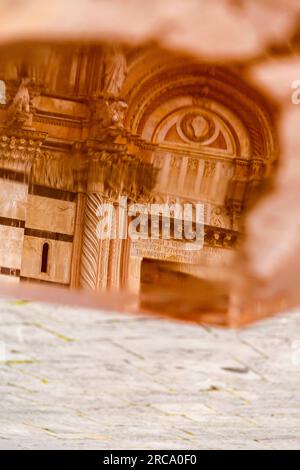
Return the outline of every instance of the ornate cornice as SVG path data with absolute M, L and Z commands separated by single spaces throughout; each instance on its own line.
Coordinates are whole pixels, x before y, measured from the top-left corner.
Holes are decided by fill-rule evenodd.
M 81 119 L 73 119 L 65 117 L 59 116 L 51 115 L 51 113 L 43 114 L 37 111 L 33 119 L 33 124 L 36 122 L 53 126 L 56 126 L 72 128 L 77 128 L 79 129 L 83 127 L 84 123 L 85 120 Z

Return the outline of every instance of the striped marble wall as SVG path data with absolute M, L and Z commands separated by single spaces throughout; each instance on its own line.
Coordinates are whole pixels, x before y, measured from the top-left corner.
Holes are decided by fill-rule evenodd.
M 76 193 L 35 185 L 30 185 L 27 203 L 27 209 L 26 220 L 24 230 L 24 241 L 21 268 L 21 279 L 26 280 L 37 280 L 41 282 L 60 283 L 58 284 L 69 285 L 70 281 L 73 242 L 76 208 Z M 43 248 L 45 244 L 49 245 L 47 249 L 48 253 L 46 264 L 46 269 L 42 269 L 42 264 Z
M 11 170 L 0 169 L 0 279 L 10 280 L 14 282 L 18 282 L 20 278 L 22 259 L 27 199 L 28 193 L 28 185 L 24 173 Z

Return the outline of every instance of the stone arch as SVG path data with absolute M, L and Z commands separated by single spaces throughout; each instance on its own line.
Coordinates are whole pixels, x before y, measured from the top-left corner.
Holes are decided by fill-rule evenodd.
M 250 157 L 250 145 L 248 133 L 240 120 L 229 110 L 220 104 L 212 100 L 200 99 L 195 99 L 191 96 L 187 95 L 179 98 L 175 98 L 167 101 L 153 111 L 143 130 L 142 137 L 155 143 L 176 142 L 179 144 L 188 145 L 196 150 L 202 150 L 208 152 L 216 152 L 224 155 L 233 156 L 239 152 L 246 157 Z M 198 120 L 197 127 L 193 124 Z
M 263 96 L 243 75 L 242 71 L 237 68 L 201 63 L 194 59 L 171 54 L 151 47 L 137 50 L 128 55 L 128 74 L 122 90 L 122 95 L 129 105 L 125 118 L 125 126 L 128 131 L 141 137 L 145 143 L 153 144 L 152 161 L 160 169 L 156 191 L 166 202 L 176 196 L 180 202 L 187 198 L 205 203 L 208 207 L 206 219 L 209 223 L 210 214 L 222 206 L 226 225 L 239 230 L 241 214 L 247 206 L 259 193 L 264 184 L 264 180 L 274 173 L 274 163 L 278 157 L 278 143 L 276 137 L 276 105 Z
M 125 83 L 123 93 L 128 103 L 128 110 L 125 121 L 125 126 L 132 132 L 140 135 L 148 141 L 157 141 L 157 134 L 153 133 L 155 125 L 159 125 L 159 117 L 164 120 L 169 112 L 179 110 L 184 106 L 193 106 L 216 112 L 216 118 L 221 118 L 225 126 L 229 127 L 229 133 L 236 144 L 233 153 L 237 156 L 244 158 L 258 157 L 263 158 L 268 166 L 277 159 L 278 151 L 278 145 L 274 138 L 274 126 L 276 109 L 261 96 L 259 92 L 246 82 L 237 71 L 231 68 L 201 64 L 193 60 L 173 58 L 162 53 L 159 55 L 152 51 L 144 51 L 130 58 L 129 73 Z

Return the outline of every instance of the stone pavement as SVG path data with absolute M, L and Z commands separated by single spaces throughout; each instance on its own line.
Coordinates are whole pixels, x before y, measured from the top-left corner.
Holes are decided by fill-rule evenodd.
M 27 449 L 215 449 L 300 449 L 300 311 L 273 318 L 239 331 L 206 328 L 196 325 L 179 323 L 145 317 L 22 302 L 1 300 L 0 305 L 1 328 L 0 333 L 0 448 Z

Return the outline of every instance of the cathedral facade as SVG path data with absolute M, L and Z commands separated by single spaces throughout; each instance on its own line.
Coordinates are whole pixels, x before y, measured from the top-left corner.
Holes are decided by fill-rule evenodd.
M 182 273 L 206 280 L 214 278 L 231 264 L 243 236 L 243 216 L 274 171 L 278 152 L 274 128 L 274 111 L 257 90 L 252 87 L 237 67 L 207 64 L 161 51 L 157 47 L 129 48 L 112 45 L 41 46 L 34 54 L 1 62 L 0 76 L 6 94 L 0 105 L 0 277 L 13 282 L 31 281 L 101 290 L 122 289 L 139 292 L 143 285 L 162 281 L 167 273 Z M 99 239 L 97 232 L 99 204 L 110 202 L 118 215 L 120 196 L 126 197 L 129 202 L 149 204 L 202 203 L 204 208 L 204 247 L 197 252 L 186 250 L 184 242 L 173 239 Z M 128 225 L 129 219 L 117 217 L 118 224 Z

